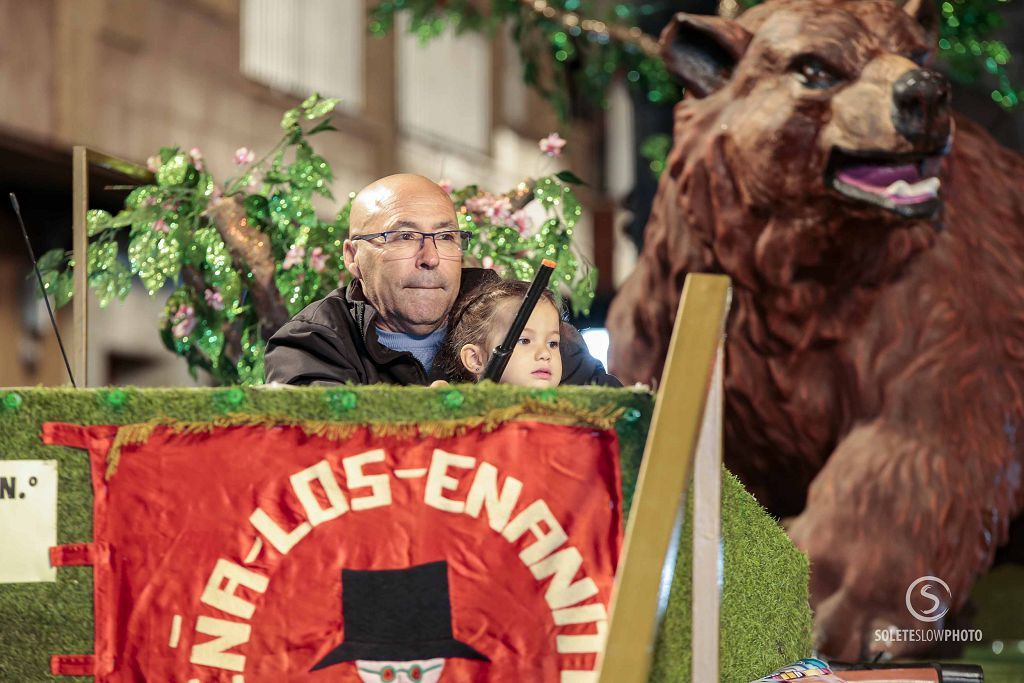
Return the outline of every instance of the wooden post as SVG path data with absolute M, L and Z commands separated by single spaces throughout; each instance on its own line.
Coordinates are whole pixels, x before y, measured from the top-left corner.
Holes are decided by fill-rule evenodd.
M 720 516 L 715 490 L 705 491 L 703 484 L 715 479 L 720 487 L 721 432 L 721 351 L 730 295 L 729 278 L 719 275 L 693 274 L 686 277 L 637 482 L 622 555 L 617 574 L 605 651 L 599 660 L 599 683 L 646 683 L 649 676 L 658 621 L 660 583 L 674 528 L 685 505 L 685 494 L 698 449 L 707 452 L 700 460 L 701 523 L 695 526 L 695 535 L 714 535 L 701 542 L 699 566 L 695 564 L 702 582 L 693 593 L 709 590 L 708 581 L 714 580 L 713 596 L 694 605 L 694 666 L 691 681 L 717 681 L 718 633 L 717 567 L 711 574 L 707 570 L 708 543 L 714 546 L 712 557 L 717 566 L 719 520 L 703 521 L 705 513 Z M 714 628 L 713 638 L 705 632 Z M 695 540 L 694 557 L 699 549 Z
M 89 170 L 91 165 L 113 171 L 139 183 L 154 183 L 154 175 L 142 166 L 81 146 L 73 146 L 72 198 L 73 258 L 75 265 L 73 273 L 73 326 L 74 330 L 70 362 L 77 385 L 84 388 L 89 386 L 88 367 L 88 240 L 86 218 L 89 200 Z
M 88 276 L 86 215 L 88 204 L 88 150 L 83 146 L 73 146 L 73 205 L 72 209 L 73 229 L 73 260 L 75 264 L 73 274 L 73 335 L 71 365 L 78 386 L 84 388 L 89 386 L 87 355 L 88 333 L 88 293 L 87 286 Z
M 722 472 L 722 435 L 724 402 L 723 379 L 724 348 L 719 342 L 714 365 L 703 422 L 696 450 L 693 481 L 694 491 L 694 506 L 692 564 L 692 681 L 719 681 L 719 638 L 721 583 L 721 494 Z

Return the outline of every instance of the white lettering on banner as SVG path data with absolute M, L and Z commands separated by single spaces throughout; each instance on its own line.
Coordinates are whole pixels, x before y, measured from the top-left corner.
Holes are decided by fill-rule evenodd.
M 365 453 L 345 458 L 342 462 L 346 477 L 349 493 L 353 489 L 369 487 L 372 491 L 371 495 L 351 499 L 352 509 L 356 511 L 370 509 L 391 504 L 392 500 L 389 476 L 383 473 L 370 475 L 364 473 L 362 468 L 364 464 L 374 462 L 382 462 L 386 459 L 384 449 L 377 449 Z
M 294 474 L 290 478 L 291 486 L 303 507 L 311 527 L 315 527 L 324 522 L 338 517 L 348 511 L 348 505 L 342 493 L 329 463 L 324 459 L 312 466 Z M 314 481 L 319 483 L 327 498 L 329 506 L 325 508 L 321 506 L 313 490 L 312 485 Z
M 552 610 L 556 610 L 577 604 L 598 593 L 598 588 L 592 579 L 585 577 L 577 581 L 572 581 L 582 567 L 582 556 L 575 547 L 567 547 L 530 566 L 531 572 L 538 581 L 552 575 L 553 577 L 544 597 Z
M 258 593 L 265 593 L 269 580 L 264 576 L 225 559 L 218 559 L 200 599 L 201 602 L 236 617 L 250 619 L 255 610 L 254 604 L 236 595 L 237 588 L 243 585 Z
M 607 633 L 607 622 L 603 620 L 595 622 L 597 634 L 589 634 L 561 635 L 556 636 L 556 650 L 560 653 L 598 653 L 603 651 Z
M 532 503 L 507 524 L 502 533 L 505 539 L 511 543 L 515 542 L 528 531 L 532 533 L 537 541 L 523 550 L 519 556 L 523 563 L 529 566 L 549 555 L 568 540 L 568 535 L 554 517 L 545 501 L 538 499 Z M 542 528 L 541 521 L 547 529 Z
M 295 527 L 292 531 L 286 532 L 259 507 L 250 516 L 250 523 L 275 549 L 283 555 L 287 554 L 293 546 L 311 531 L 312 525 L 308 522 L 303 522 Z
M 328 458 L 292 474 L 288 480 L 298 502 L 274 511 L 277 519 L 299 518 L 303 520 L 287 531 L 260 506 L 248 517 L 260 543 L 261 537 L 284 556 L 317 526 L 351 513 L 392 505 L 392 474 L 399 483 L 411 479 L 401 474 L 413 471 L 427 474 L 422 502 L 429 507 L 479 520 L 483 511 L 489 526 L 510 544 L 521 548 L 519 557 L 538 583 L 548 581 L 544 596 L 556 628 L 593 623 L 595 633 L 556 634 L 556 651 L 563 654 L 600 653 L 603 649 L 607 627 L 607 609 L 603 603 L 584 603 L 600 593 L 596 584 L 584 571 L 582 553 L 569 543 L 568 535 L 544 499 L 534 499 L 513 515 L 522 498 L 523 482 L 509 475 L 502 479 L 496 466 L 473 457 L 434 449 L 428 468 L 420 470 L 397 470 L 368 474 L 363 467 L 387 461 L 384 449 L 377 449 L 339 459 L 345 475 L 344 490 Z M 262 574 L 225 559 L 218 559 L 203 590 L 200 602 L 236 618 L 251 619 L 257 606 L 237 593 L 240 586 L 262 595 L 267 589 L 270 580 Z M 232 671 L 244 671 L 245 656 L 227 650 L 248 643 L 251 625 L 202 615 L 196 623 L 196 633 L 216 637 L 200 644 L 195 637 L 190 659 L 191 663 Z M 595 683 L 596 671 L 561 670 L 560 683 Z M 460 480 L 453 476 L 455 470 L 466 470 L 469 481 L 464 501 L 458 495 Z M 352 496 L 353 489 L 369 489 L 369 495 Z
M 248 642 L 251 631 L 251 625 L 204 616 L 200 616 L 197 621 L 196 630 L 199 634 L 215 636 L 214 640 L 193 644 L 189 662 L 196 664 L 234 671 L 245 671 L 245 655 L 226 652 L 230 648 Z
M 511 476 L 506 477 L 499 495 L 497 489 L 498 469 L 485 461 L 479 467 L 471 485 L 465 506 L 465 514 L 475 518 L 479 516 L 482 507 L 486 507 L 489 524 L 494 531 L 502 532 L 519 498 L 523 486 L 522 482 Z
M 458 480 L 446 474 L 448 467 L 470 470 L 476 465 L 476 458 L 448 453 L 440 449 L 435 449 L 433 455 L 427 477 L 424 500 L 426 504 L 441 510 L 454 513 L 462 513 L 466 503 L 446 498 L 443 493 L 446 490 L 455 491 L 458 485 Z

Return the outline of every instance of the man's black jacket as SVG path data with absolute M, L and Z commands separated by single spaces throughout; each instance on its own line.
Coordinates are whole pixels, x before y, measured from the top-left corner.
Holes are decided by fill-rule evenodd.
M 350 381 L 357 384 L 385 383 L 405 385 L 425 385 L 436 379 L 447 379 L 437 366 L 429 376 L 421 364 L 410 353 L 396 351 L 382 345 L 378 340 L 375 322 L 378 313 L 365 302 L 359 281 L 353 281 L 344 292 L 340 287 L 326 297 L 310 304 L 277 331 L 269 341 L 265 353 L 265 381 L 297 385 L 332 385 Z M 578 331 L 567 323 L 563 323 L 560 348 L 563 368 L 561 384 L 622 386 L 617 379 L 606 372 L 600 362 L 590 355 Z M 471 294 L 481 283 L 499 276 L 490 269 L 463 268 L 459 299 Z

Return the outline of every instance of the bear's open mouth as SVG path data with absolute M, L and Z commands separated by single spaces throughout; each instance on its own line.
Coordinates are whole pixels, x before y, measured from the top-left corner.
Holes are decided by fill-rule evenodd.
M 942 159 L 948 150 L 943 150 L 927 155 L 887 155 L 883 153 L 852 152 L 834 148 L 830 157 L 826 178 L 829 186 L 844 196 L 881 207 L 908 218 L 932 217 L 941 206 L 939 173 Z

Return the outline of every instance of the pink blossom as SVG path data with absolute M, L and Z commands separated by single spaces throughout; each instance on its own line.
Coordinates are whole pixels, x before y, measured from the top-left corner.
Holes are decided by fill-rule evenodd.
M 182 338 L 187 336 L 195 327 L 197 323 L 194 313 L 194 308 L 185 304 L 180 304 L 172 319 L 173 324 L 172 331 L 172 335 L 176 338 Z
M 531 233 L 533 229 L 533 220 L 527 213 L 525 210 L 520 209 L 511 214 L 509 218 L 510 222 L 517 230 L 521 236 L 525 236 Z
M 192 165 L 199 171 L 204 171 L 204 166 L 203 159 L 201 150 L 198 147 L 194 147 L 189 150 L 188 154 L 192 162 Z
M 486 269 L 497 270 L 494 263 L 493 259 L 489 256 L 484 256 L 481 262 L 482 268 Z
M 494 197 L 488 193 L 484 193 L 470 198 L 465 201 L 465 206 L 467 210 L 474 214 L 483 215 L 487 212 L 494 201 Z
M 489 193 L 483 193 L 466 200 L 465 205 L 466 209 L 478 218 L 482 218 L 493 224 L 505 225 L 512 213 L 512 207 L 511 202 L 507 196 L 496 196 Z
M 309 266 L 314 272 L 321 273 L 326 269 L 327 265 L 328 256 L 321 247 L 316 247 L 311 250 L 309 261 Z
M 205 300 L 208 306 L 215 310 L 219 311 L 224 309 L 224 304 L 222 295 L 217 288 L 209 289 L 209 288 L 205 290 L 204 295 Z
M 446 194 L 451 194 L 453 190 L 453 184 L 451 180 L 447 179 L 441 179 L 437 183 Z
M 304 272 L 299 272 L 297 276 L 296 277 L 296 282 L 299 284 L 305 283 L 304 282 L 306 278 L 306 273 Z
M 219 186 L 214 185 L 212 189 L 208 198 L 209 201 L 212 202 L 216 201 L 222 198 L 223 194 Z
M 293 245 L 288 251 L 282 264 L 282 269 L 287 270 L 294 266 L 302 263 L 305 257 L 305 249 L 301 246 Z
M 152 228 L 154 231 L 166 234 L 170 232 L 169 226 L 162 218 L 156 220 L 153 224 Z
M 509 198 L 505 196 L 498 196 L 493 202 L 485 211 L 485 215 L 490 219 L 492 223 L 501 224 L 506 224 L 512 213 L 512 207 Z
M 240 166 L 250 164 L 254 161 L 255 155 L 253 151 L 246 147 L 239 147 L 234 154 L 234 163 Z
M 155 173 L 159 170 L 162 164 L 160 156 L 151 156 L 147 158 L 146 165 L 147 168 L 150 172 Z
M 566 140 L 561 137 L 556 131 L 539 141 L 539 148 L 547 156 L 556 158 L 561 156 L 562 150 L 566 144 Z

